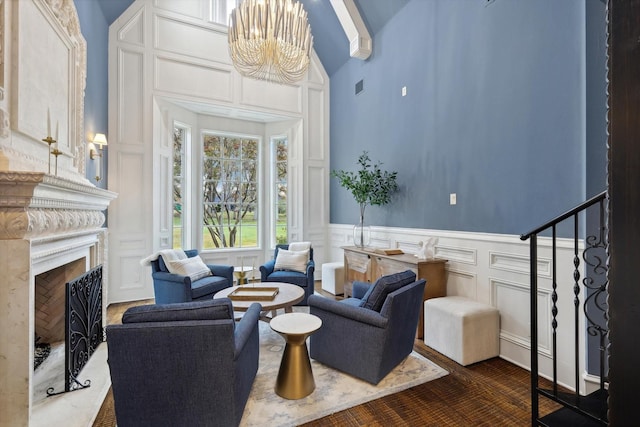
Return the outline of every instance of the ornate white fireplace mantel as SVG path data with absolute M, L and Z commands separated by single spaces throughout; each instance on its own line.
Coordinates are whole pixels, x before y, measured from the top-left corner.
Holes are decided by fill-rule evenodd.
M 106 220 L 102 211 L 107 209 L 109 202 L 115 198 L 115 193 L 92 186 L 64 179 L 38 172 L 0 172 L 0 239 L 13 239 L 39 237 L 99 228 Z
M 53 176 L 39 172 L 0 172 L 0 273 L 0 371 L 0 376 L 4 382 L 0 392 L 0 425 L 29 425 L 32 410 L 34 331 L 35 276 L 75 260 L 85 260 L 87 270 L 106 262 L 107 234 L 103 225 L 105 218 L 103 211 L 107 209 L 109 202 L 116 197 L 115 193 L 87 184 Z M 103 290 L 108 288 L 108 268 L 103 273 Z M 106 307 L 103 306 L 103 319 L 106 319 Z M 108 299 L 103 295 L 103 302 Z

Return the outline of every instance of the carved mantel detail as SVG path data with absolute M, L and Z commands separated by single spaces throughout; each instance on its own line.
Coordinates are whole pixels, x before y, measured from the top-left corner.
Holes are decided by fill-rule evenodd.
M 108 207 L 109 202 L 115 198 L 115 193 L 89 185 L 37 172 L 0 172 L 0 239 L 23 239 L 72 233 L 100 228 L 105 220 L 104 210 Z

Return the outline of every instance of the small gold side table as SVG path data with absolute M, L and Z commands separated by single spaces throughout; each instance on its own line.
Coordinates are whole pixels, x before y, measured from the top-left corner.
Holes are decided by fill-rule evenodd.
M 287 399 L 300 399 L 306 397 L 314 391 L 315 385 L 306 343 L 307 338 L 321 327 L 322 323 L 321 319 L 314 315 L 303 313 L 286 313 L 273 318 L 270 323 L 271 328 L 285 338 L 286 343 L 275 387 L 276 394 Z
M 248 283 L 247 274 L 248 273 L 253 271 L 255 269 L 251 266 L 242 266 L 240 267 L 234 267 L 234 273 L 237 279 L 237 286 L 241 285 L 246 284 Z

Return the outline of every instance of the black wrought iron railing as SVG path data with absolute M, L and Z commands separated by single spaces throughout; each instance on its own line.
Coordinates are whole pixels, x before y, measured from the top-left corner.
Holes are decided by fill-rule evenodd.
M 579 422 L 583 425 L 607 425 L 607 361 L 608 329 L 607 288 L 608 284 L 606 192 L 603 192 L 531 231 L 520 236 L 522 240 L 530 240 L 530 299 L 531 321 L 531 377 L 532 425 L 552 426 L 557 425 L 577 425 L 572 423 Z M 559 310 L 558 297 L 560 288 L 568 284 L 559 282 L 557 273 L 559 258 L 557 253 L 558 227 L 568 225 L 573 229 L 572 241 L 573 245 L 573 279 L 572 283 L 573 305 L 571 316 L 574 324 L 570 326 L 573 337 L 573 392 L 560 386 L 558 378 L 558 328 Z M 543 233 L 551 236 L 551 319 L 538 319 L 538 236 Z M 538 329 L 539 321 L 549 322 L 551 334 L 551 388 L 539 387 Z M 584 396 L 580 394 L 581 362 L 579 358 L 588 352 L 588 346 L 597 346 L 600 382 L 597 390 Z M 550 399 L 562 405 L 563 409 L 540 417 L 539 405 L 541 397 Z M 584 249 L 580 251 L 580 233 L 581 227 L 585 230 Z M 586 332 L 580 321 L 581 309 L 585 316 Z M 585 339 L 585 335 L 595 338 L 595 342 Z

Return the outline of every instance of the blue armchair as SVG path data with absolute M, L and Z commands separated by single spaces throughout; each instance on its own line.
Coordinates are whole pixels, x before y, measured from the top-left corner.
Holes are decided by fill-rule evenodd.
M 308 301 L 310 313 L 322 318 L 322 327 L 310 337 L 310 357 L 321 363 L 376 385 L 394 368 L 412 352 L 425 283 L 424 279 L 416 280 L 415 273 L 408 271 L 381 277 L 373 286 L 367 283 L 353 282 L 353 298 L 337 301 L 315 295 L 310 296 Z
M 108 363 L 110 370 L 117 423 L 119 427 L 170 426 L 238 426 L 258 369 L 259 351 L 259 339 L 258 320 L 261 309 L 260 304 L 254 303 L 237 324 L 233 319 L 233 307 L 228 298 L 214 300 L 162 305 L 146 305 L 129 308 L 123 315 L 122 324 L 113 324 L 106 327 L 108 350 Z
M 216 292 L 228 287 L 233 286 L 233 266 L 221 265 L 207 265 L 213 274 L 194 281 L 188 276 L 184 276 L 175 274 L 169 272 L 161 255 L 155 260 L 151 261 L 153 283 L 154 285 L 155 302 L 158 304 L 163 304 L 211 299 Z M 186 255 L 190 258 L 198 255 L 198 250 L 185 250 Z
M 314 293 L 314 279 L 315 263 L 313 259 L 313 248 L 309 248 L 309 259 L 307 263 L 305 272 L 286 270 L 274 270 L 277 256 L 280 249 L 288 250 L 289 244 L 281 244 L 276 246 L 273 259 L 260 266 L 261 278 L 261 282 L 283 282 L 297 285 L 303 288 L 305 292 L 304 300 L 295 305 L 307 305 L 308 297 Z

